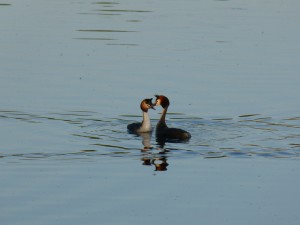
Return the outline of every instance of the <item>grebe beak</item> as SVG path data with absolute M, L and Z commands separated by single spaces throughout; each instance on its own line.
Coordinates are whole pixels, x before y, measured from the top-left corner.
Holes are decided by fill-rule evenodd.
M 154 98 L 151 98 L 150 101 L 151 103 L 150 108 L 154 110 L 157 110 L 153 107 L 156 105 L 152 103 L 152 99 Z

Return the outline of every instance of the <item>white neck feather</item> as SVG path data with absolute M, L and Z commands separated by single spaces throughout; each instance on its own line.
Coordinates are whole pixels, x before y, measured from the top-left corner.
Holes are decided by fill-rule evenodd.
M 142 124 L 139 130 L 139 132 L 148 132 L 152 130 L 151 123 L 148 112 L 143 112 L 143 119 Z

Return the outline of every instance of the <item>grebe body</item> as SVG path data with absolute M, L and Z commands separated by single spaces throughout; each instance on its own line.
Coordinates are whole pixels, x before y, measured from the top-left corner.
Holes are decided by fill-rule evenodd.
M 134 123 L 128 125 L 127 128 L 130 133 L 138 133 L 151 132 L 152 130 L 152 128 L 150 118 L 147 110 L 151 108 L 154 109 L 152 101 L 152 97 L 151 99 L 145 99 L 141 102 L 140 107 L 143 113 L 143 118 L 142 122 L 138 122 Z
M 188 132 L 182 129 L 176 128 L 169 128 L 167 125 L 165 120 L 168 108 L 170 104 L 169 100 L 166 96 L 162 95 L 155 95 L 156 99 L 156 101 L 154 105 L 157 106 L 161 105 L 163 109 L 162 114 L 157 124 L 156 129 L 156 135 L 158 139 L 169 140 L 173 140 L 186 141 L 190 139 L 192 135 Z

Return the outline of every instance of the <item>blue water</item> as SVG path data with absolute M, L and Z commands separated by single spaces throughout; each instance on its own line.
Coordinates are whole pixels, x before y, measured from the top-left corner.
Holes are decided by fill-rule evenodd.
M 299 188 L 300 120 L 299 110 L 300 58 L 299 2 L 291 0 L 285 1 L 191 1 L 128 1 L 45 1 L 30 0 L 26 1 L 0 1 L 0 66 L 1 70 L 0 81 L 0 144 L 0 222 L 4 224 L 145 224 L 161 223 L 170 224 L 264 224 L 277 225 L 299 223 L 298 209 L 300 200 L 297 194 Z M 168 126 L 186 129 L 193 135 L 188 143 L 157 143 L 154 133 L 137 136 L 126 132 L 127 124 L 142 120 L 139 104 L 142 99 L 154 97 L 154 93 L 169 96 L 171 103 L 167 117 Z M 149 112 L 154 127 L 160 117 L 161 107 Z
M 235 118 L 198 118 L 183 114 L 169 114 L 168 122 L 170 127 L 182 127 L 192 133 L 192 139 L 185 143 L 162 143 L 156 140 L 155 132 L 138 135 L 133 135 L 126 132 L 127 124 L 137 121 L 141 121 L 141 117 L 133 115 L 121 115 L 114 117 L 105 117 L 99 113 L 93 112 L 73 111 L 61 113 L 46 113 L 36 114 L 17 111 L 1 111 L 0 116 L 3 133 L 1 146 L 3 150 L 0 155 L 6 160 L 17 162 L 21 159 L 75 159 L 79 158 L 89 160 L 104 156 L 140 159 L 171 158 L 220 158 L 224 157 L 237 158 L 257 158 L 261 157 L 274 158 L 298 158 L 300 153 L 299 133 L 300 127 L 300 117 L 286 118 L 280 118 L 264 117 L 260 115 L 241 115 Z M 153 127 L 158 119 L 152 119 Z

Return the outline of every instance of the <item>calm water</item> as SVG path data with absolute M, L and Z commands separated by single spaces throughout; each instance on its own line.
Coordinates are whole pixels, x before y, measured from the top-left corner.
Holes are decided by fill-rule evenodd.
M 0 39 L 0 94 L 1 98 L 0 119 L 0 184 L 0 224 L 151 224 L 155 223 L 176 224 L 299 224 L 299 191 L 300 117 L 299 113 L 300 85 L 300 44 L 299 16 L 300 5 L 299 1 L 246 1 L 236 0 L 220 1 L 169 1 L 77 1 L 65 0 L 47 1 L 30 0 L 26 1 L 0 1 L 1 34 Z M 139 136 L 126 133 L 126 124 L 142 120 L 139 105 L 141 99 L 164 93 L 171 99 L 171 105 L 167 117 L 169 126 L 182 128 L 192 133 L 192 139 L 187 143 L 157 143 L 155 133 Z M 149 113 L 154 127 L 160 115 L 161 107 Z

